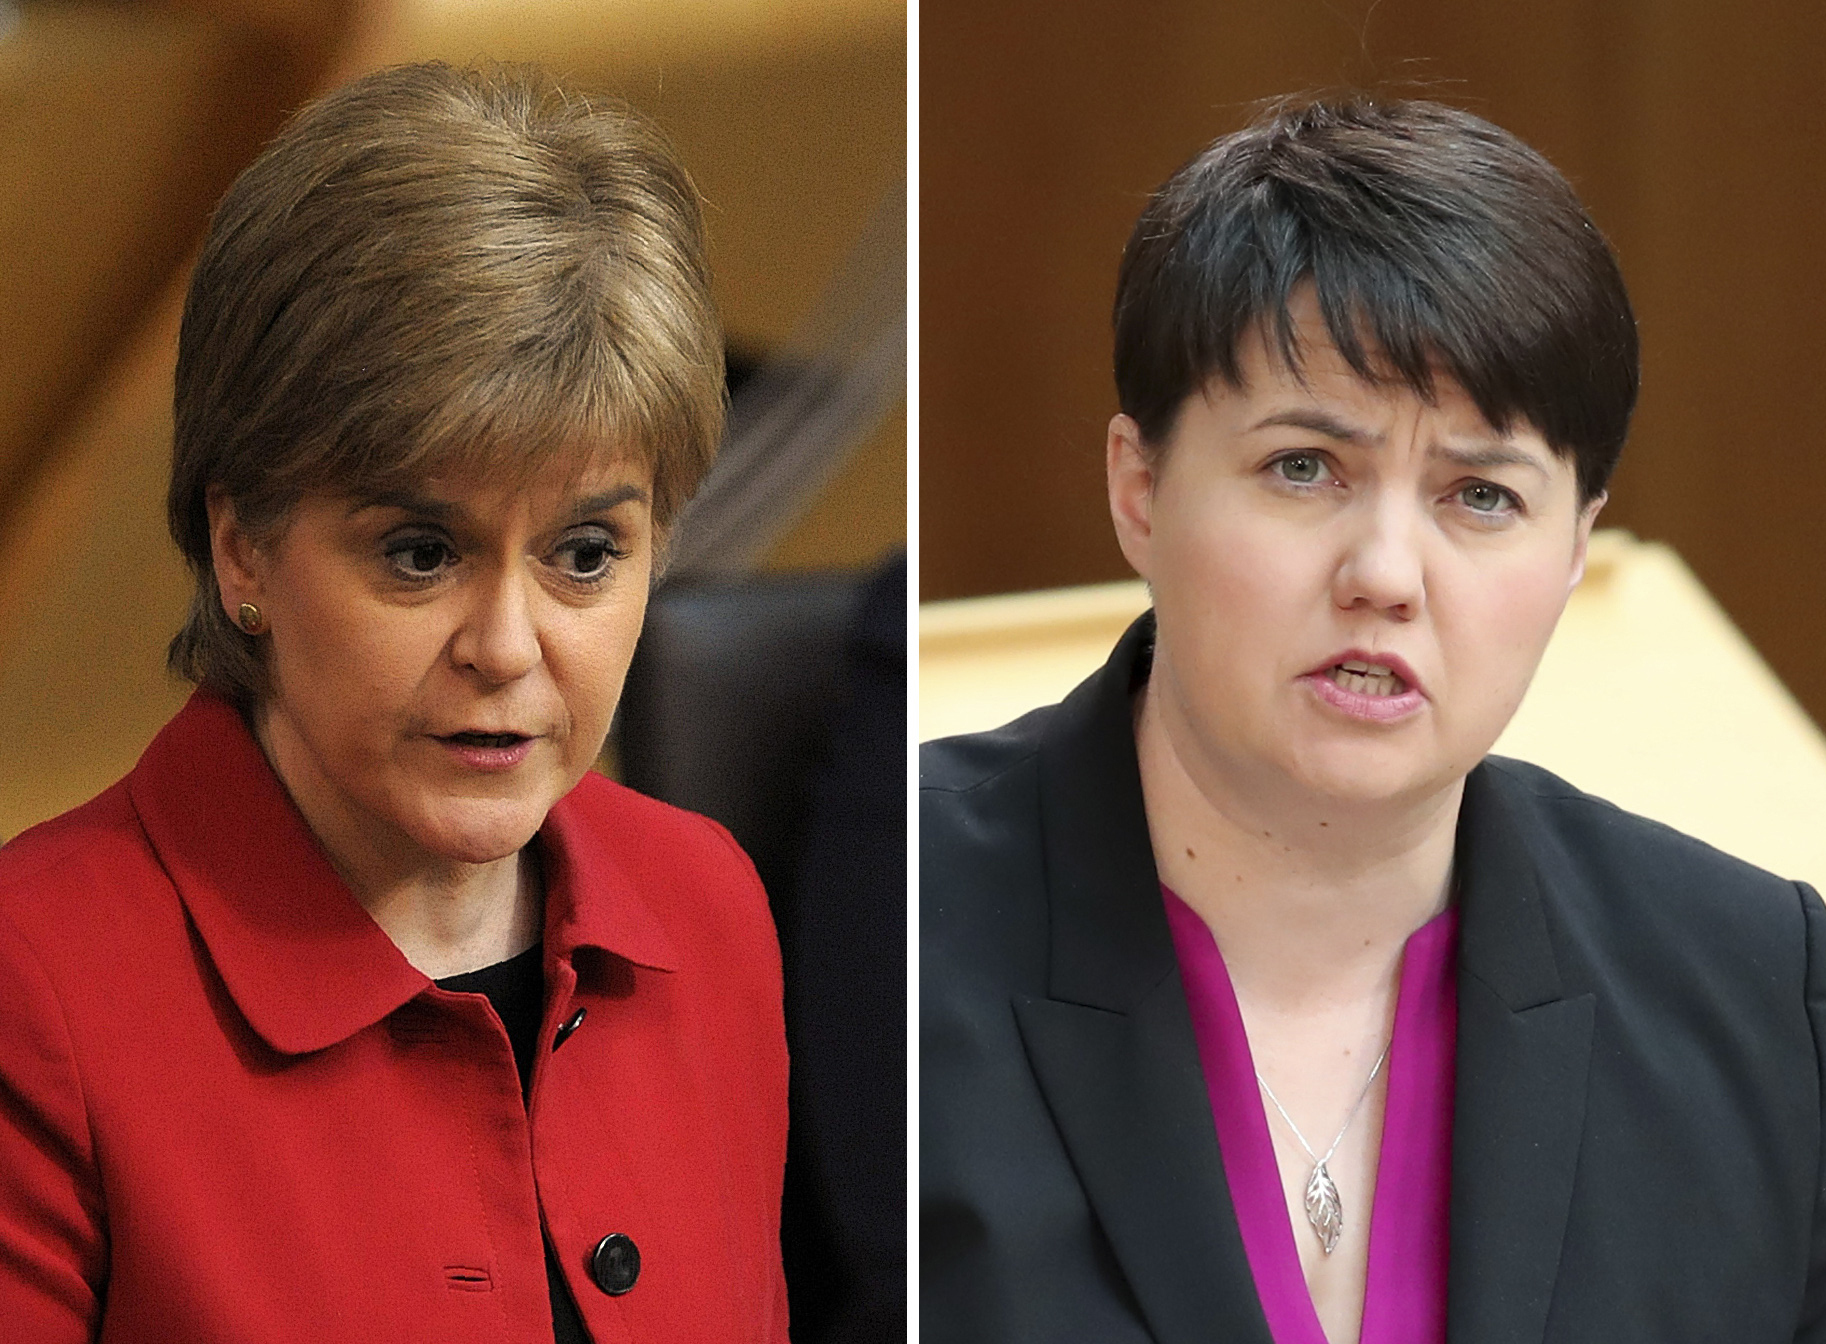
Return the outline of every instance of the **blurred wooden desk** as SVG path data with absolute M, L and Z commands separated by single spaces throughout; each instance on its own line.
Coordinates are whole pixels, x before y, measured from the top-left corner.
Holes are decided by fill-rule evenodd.
M 1826 887 L 1826 739 L 1671 549 L 1614 530 L 1594 534 L 1586 578 L 1573 595 L 1528 696 L 1494 751 L 1540 764 L 1585 789 L 1786 876 Z M 1124 627 L 1148 605 L 1143 584 L 1129 583 L 928 604 L 920 612 L 919 734 L 922 739 L 989 728 L 1061 697 L 1102 661 Z

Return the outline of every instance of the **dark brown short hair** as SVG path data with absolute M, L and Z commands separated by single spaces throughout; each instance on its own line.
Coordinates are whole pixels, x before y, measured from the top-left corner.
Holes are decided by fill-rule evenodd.
M 1214 379 L 1241 386 L 1240 345 L 1258 329 L 1288 368 L 1298 373 L 1301 355 L 1288 304 L 1297 288 L 1310 284 L 1331 337 L 1352 369 L 1367 382 L 1404 385 L 1430 399 L 1436 369 L 1456 380 L 1499 431 L 1523 420 L 1574 463 L 1583 502 L 1602 493 L 1623 447 L 1640 380 L 1636 325 L 1615 257 L 1564 178 L 1543 157 L 1505 131 L 1468 112 L 1425 101 L 1383 101 L 1360 97 L 1276 105 L 1246 129 L 1213 142 L 1152 195 L 1122 257 L 1114 315 L 1114 365 L 1120 403 L 1151 448 L 1166 443 L 1186 399 Z
M 583 463 L 594 450 L 630 455 L 653 470 L 655 527 L 663 531 L 699 484 L 720 440 L 724 415 L 723 336 L 710 293 L 699 198 L 661 135 L 625 108 L 577 96 L 534 67 L 463 69 L 435 63 L 389 68 L 353 82 L 300 111 L 217 207 L 189 288 L 179 340 L 169 526 L 198 581 L 189 617 L 169 649 L 172 670 L 251 706 L 267 689 L 258 649 L 224 614 L 211 559 L 206 497 L 220 489 L 253 536 L 272 535 L 308 493 L 367 494 L 443 472 L 529 473 L 553 459 Z

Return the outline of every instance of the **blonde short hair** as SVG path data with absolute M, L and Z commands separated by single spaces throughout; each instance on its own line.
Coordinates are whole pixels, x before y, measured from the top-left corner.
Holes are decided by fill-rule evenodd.
M 581 462 L 603 447 L 652 468 L 654 524 L 662 533 L 702 480 L 722 434 L 725 401 L 721 326 L 711 299 L 699 197 L 658 131 L 626 109 L 570 94 L 534 67 L 459 68 L 430 63 L 380 70 L 305 107 L 233 185 L 215 213 L 187 294 L 176 365 L 174 459 L 168 506 L 170 530 L 197 578 L 191 611 L 168 653 L 172 670 L 250 707 L 267 691 L 258 647 L 227 618 L 214 576 L 206 498 L 219 489 L 253 536 L 273 535 L 306 494 L 364 495 L 445 472 L 529 473 L 553 459 Z

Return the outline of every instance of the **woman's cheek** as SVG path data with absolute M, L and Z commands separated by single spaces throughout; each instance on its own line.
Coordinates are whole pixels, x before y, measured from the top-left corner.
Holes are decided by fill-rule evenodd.
M 1482 593 L 1465 608 L 1477 616 L 1457 644 L 1468 651 L 1482 650 L 1484 656 L 1461 666 L 1455 679 L 1460 694 L 1469 695 L 1486 706 L 1481 717 L 1489 719 L 1488 736 L 1498 737 L 1523 700 L 1565 603 L 1565 579 L 1555 575 L 1544 575 L 1537 567 Z

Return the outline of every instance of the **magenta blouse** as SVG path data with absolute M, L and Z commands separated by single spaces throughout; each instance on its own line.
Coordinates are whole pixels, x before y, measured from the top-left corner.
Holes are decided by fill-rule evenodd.
M 1387 1096 L 1370 1237 L 1360 1344 L 1445 1344 L 1449 1196 L 1454 1082 L 1456 909 L 1450 908 L 1411 935 L 1404 949 L 1393 1032 L 1387 1063 Z M 1165 905 L 1192 1019 L 1222 1158 L 1250 1270 L 1275 1344 L 1326 1344 L 1302 1271 L 1246 1033 L 1226 967 L 1214 939 L 1199 916 L 1163 885 Z

